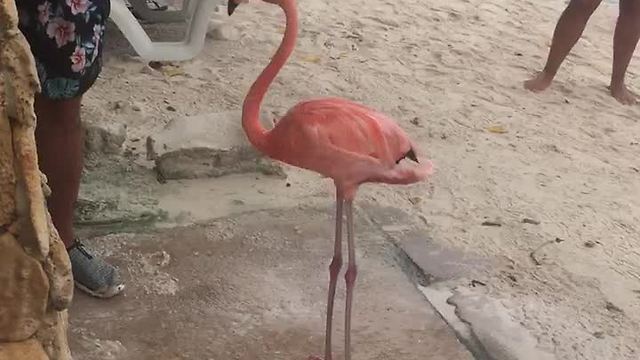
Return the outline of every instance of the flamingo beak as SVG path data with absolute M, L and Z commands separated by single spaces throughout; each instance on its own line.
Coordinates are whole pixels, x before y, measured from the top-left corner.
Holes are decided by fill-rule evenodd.
M 396 164 L 399 164 L 402 160 L 406 158 L 411 160 L 417 163 L 419 163 L 415 150 L 412 147 L 408 152 L 404 154 L 401 158 L 396 161 Z
M 417 163 L 419 163 L 417 156 L 414 150 L 415 149 L 410 149 L 410 150 L 405 156 L 409 159 Z
M 228 10 L 228 14 L 230 17 L 238 6 L 238 3 L 234 0 L 228 0 L 228 7 L 227 5 Z

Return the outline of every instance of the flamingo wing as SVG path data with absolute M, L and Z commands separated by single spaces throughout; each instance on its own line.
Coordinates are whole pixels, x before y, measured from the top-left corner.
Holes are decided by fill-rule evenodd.
M 296 122 L 298 126 L 315 129 L 316 136 L 324 138 L 336 147 L 349 152 L 371 157 L 380 161 L 387 166 L 392 166 L 402 157 L 410 151 L 412 147 L 410 142 L 400 127 L 392 120 L 380 113 L 364 106 L 341 98 L 325 98 L 301 102 L 290 110 L 282 120 Z
M 404 157 L 415 157 L 412 146 L 408 138 L 395 122 L 383 115 L 362 105 L 344 99 L 334 98 L 326 98 L 301 102 L 292 108 L 278 123 L 271 133 L 273 147 L 271 153 L 272 157 L 295 166 L 306 168 L 336 179 L 352 179 L 357 182 L 380 176 L 383 172 L 391 169 Z

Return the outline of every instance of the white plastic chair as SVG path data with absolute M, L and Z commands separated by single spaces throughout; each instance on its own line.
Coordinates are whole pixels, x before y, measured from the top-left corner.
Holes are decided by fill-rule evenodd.
M 182 22 L 188 19 L 192 9 L 195 4 L 192 0 L 183 0 L 182 7 L 178 10 L 173 10 L 169 9 L 161 11 L 157 11 L 150 8 L 147 0 L 128 0 L 135 12 L 144 20 L 153 23 L 173 23 Z
M 187 24 L 187 30 L 184 40 L 180 42 L 152 42 L 138 21 L 128 9 L 123 0 L 112 0 L 110 18 L 118 27 L 140 57 L 148 61 L 182 61 L 192 59 L 200 53 L 203 47 L 208 28 L 210 17 L 219 0 L 187 0 L 183 9 Z

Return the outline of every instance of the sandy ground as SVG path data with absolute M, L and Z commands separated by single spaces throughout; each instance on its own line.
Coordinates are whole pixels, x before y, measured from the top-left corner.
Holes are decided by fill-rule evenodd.
M 265 100 L 267 111 L 277 117 L 302 98 L 321 95 L 339 95 L 368 104 L 394 117 L 410 133 L 435 162 L 437 172 L 430 183 L 404 188 L 366 187 L 361 194 L 364 199 L 410 211 L 428 223 L 435 241 L 497 259 L 500 264 L 482 278 L 491 294 L 515 304 L 512 315 L 538 337 L 542 347 L 555 353 L 557 359 L 638 359 L 640 349 L 640 252 L 637 245 L 640 202 L 635 194 L 640 190 L 640 164 L 636 155 L 640 146 L 639 107 L 623 107 L 609 97 L 606 88 L 610 72 L 612 35 L 617 9 L 605 4 L 595 14 L 585 34 L 548 92 L 536 96 L 522 89 L 522 81 L 542 66 L 555 22 L 565 3 L 560 1 L 436 0 L 364 0 L 334 1 L 300 0 L 301 28 L 298 48 Z M 85 101 L 86 110 L 97 116 L 112 116 L 115 102 L 132 103 L 137 110 L 113 118 L 127 123 L 129 151 L 144 157 L 140 139 L 163 127 L 172 117 L 239 108 L 246 90 L 272 54 L 282 35 L 282 16 L 278 9 L 263 3 L 240 7 L 217 38 L 207 40 L 206 49 L 197 59 L 180 64 L 181 73 L 171 77 L 148 69 L 130 53 L 122 37 L 113 28 L 104 73 Z M 289 180 L 311 198 L 325 198 L 331 188 L 312 174 L 289 168 Z M 636 61 L 631 67 L 629 85 L 640 87 Z M 541 265 L 535 264 L 529 253 L 548 241 L 553 242 L 535 253 Z M 501 227 L 481 226 L 487 220 L 501 223 Z M 170 32 L 169 27 L 155 25 L 155 32 Z M 526 217 L 539 221 L 538 225 L 521 222 Z M 490 127 L 501 127 L 506 133 L 490 132 Z

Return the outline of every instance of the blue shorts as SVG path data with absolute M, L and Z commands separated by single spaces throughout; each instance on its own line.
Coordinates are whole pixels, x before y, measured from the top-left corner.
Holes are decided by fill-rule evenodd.
M 29 43 L 36 62 L 36 66 L 42 89 L 42 95 L 53 100 L 65 100 L 81 96 L 94 84 L 102 69 L 103 38 L 106 24 L 110 11 L 110 0 L 15 0 L 20 16 L 19 27 Z

